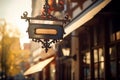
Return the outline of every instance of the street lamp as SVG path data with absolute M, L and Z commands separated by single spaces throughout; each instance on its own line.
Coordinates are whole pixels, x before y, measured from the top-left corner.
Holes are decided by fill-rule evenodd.
M 66 39 L 67 40 L 63 39 L 65 40 L 60 43 L 61 47 L 60 49 L 61 49 L 62 56 L 58 58 L 62 61 L 69 60 L 74 60 L 75 62 L 77 58 L 76 54 L 71 54 L 71 47 L 70 43 L 69 45 L 70 41 L 69 42 L 67 41 L 71 39 L 70 38 Z
M 70 48 L 62 48 L 63 55 L 65 56 L 69 56 L 70 54 Z
M 66 24 L 67 20 L 68 22 L 69 20 L 67 15 L 64 19 L 58 19 L 52 15 L 50 13 L 52 9 L 56 11 L 56 9 L 58 10 L 57 11 L 60 9 L 60 10 L 64 8 L 61 7 L 65 5 L 61 2 L 63 2 L 63 0 L 56 0 L 56 1 L 54 4 L 52 4 L 54 8 L 51 8 L 50 3 L 48 3 L 48 0 L 45 0 L 45 4 L 43 8 L 44 9 L 42 13 L 42 15 L 39 15 L 35 17 L 28 17 L 28 13 L 26 12 L 23 13 L 23 16 L 21 16 L 22 19 L 26 19 L 27 22 L 28 20 L 29 26 L 27 31 L 30 39 L 32 39 L 32 41 L 39 42 L 43 43 L 42 44 L 42 48 L 45 48 L 46 53 L 50 47 L 51 49 L 51 44 L 54 43 L 55 43 L 60 40 L 63 39 L 63 35 L 65 34 L 64 30 L 63 25 Z M 55 4 L 55 3 L 58 4 L 55 6 Z M 54 0 L 50 0 L 52 1 Z M 57 7 L 59 8 L 57 8 L 55 8 Z
M 70 56 L 70 48 L 67 47 L 63 48 L 65 47 L 62 48 L 63 58 L 61 59 L 72 59 L 76 61 L 76 54 L 72 56 L 71 54 Z

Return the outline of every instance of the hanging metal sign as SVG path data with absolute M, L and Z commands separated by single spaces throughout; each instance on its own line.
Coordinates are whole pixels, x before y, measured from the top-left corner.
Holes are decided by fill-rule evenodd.
M 37 38 L 42 39 L 62 39 L 63 38 L 64 30 L 62 25 L 46 24 L 32 24 L 34 23 L 30 24 L 28 30 L 29 38 L 34 38 L 37 39 L 35 38 L 39 39 Z

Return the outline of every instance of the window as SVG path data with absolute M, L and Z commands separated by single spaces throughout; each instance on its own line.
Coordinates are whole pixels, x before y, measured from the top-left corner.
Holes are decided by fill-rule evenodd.
M 94 39 L 93 43 L 94 41 L 94 46 L 97 46 L 103 44 L 104 40 L 104 30 L 103 26 L 98 26 L 100 25 L 96 26 L 93 28 L 93 41 Z
M 120 49 L 120 45 L 119 44 L 117 45 L 113 45 L 109 48 L 110 62 L 111 76 L 112 74 L 111 78 L 112 76 L 112 79 L 120 79 L 120 76 L 119 78 L 120 74 L 120 68 L 119 70 L 120 64 L 120 55 L 119 57 L 120 53 L 119 55 Z
M 105 20 L 100 16 L 104 14 L 101 14 L 97 16 L 94 18 L 97 20 L 93 21 L 91 19 L 91 22 L 95 22 L 95 24 L 90 24 L 90 28 L 87 27 L 89 35 L 84 30 L 79 34 L 81 34 L 79 38 L 80 38 L 80 50 L 82 58 L 80 60 L 82 59 L 83 63 L 81 63 L 82 67 L 81 72 L 83 80 L 93 79 L 98 80 L 109 80 L 111 77 L 111 80 L 120 80 L 120 23 L 118 15 L 116 18 L 115 16 L 110 18 L 105 17 Z M 87 26 L 89 26 L 89 24 L 86 23 Z M 84 77 L 83 79 L 83 75 L 84 73 Z M 98 18 L 98 23 L 97 21 Z M 84 66 L 83 64 L 84 62 Z
M 110 67 L 111 73 L 112 77 L 111 75 L 112 79 L 117 80 L 115 79 L 120 79 L 120 68 L 119 70 L 120 64 L 120 53 L 119 55 L 120 51 L 120 29 L 119 18 L 118 17 L 114 17 L 111 21 L 111 25 L 109 31 L 110 29 L 110 35 L 109 33 L 110 39 L 109 53 L 110 57 Z
M 118 18 L 114 18 L 111 22 L 113 24 L 109 27 L 111 27 L 110 30 L 110 40 L 113 41 L 120 40 L 120 24 L 118 23 L 120 23 Z
M 90 49 L 89 48 L 90 43 L 88 42 L 90 42 L 89 35 L 87 31 L 88 30 L 84 30 L 84 32 L 80 34 L 80 44 L 82 52 L 84 50 Z
M 111 71 L 111 75 L 113 75 L 110 77 L 115 78 L 116 76 L 116 47 L 114 46 L 109 48 L 110 60 Z
M 99 79 L 99 80 L 104 78 L 104 62 L 103 49 L 101 48 L 96 48 L 98 49 L 94 49 L 94 73 L 95 79 Z
M 83 65 L 84 63 L 83 68 L 84 70 L 83 71 L 85 80 L 89 80 L 90 78 L 90 52 L 86 52 L 82 54 L 84 55 L 83 58 Z

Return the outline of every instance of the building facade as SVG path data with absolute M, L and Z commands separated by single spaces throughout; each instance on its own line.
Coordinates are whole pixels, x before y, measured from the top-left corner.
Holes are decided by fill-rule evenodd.
M 68 13 L 72 19 L 72 21 L 67 25 L 64 28 L 67 33 L 68 30 L 68 32 L 65 36 L 62 42 L 57 45 L 58 52 L 57 52 L 55 56 L 56 56 L 55 60 L 48 65 L 41 71 L 39 72 L 39 76 L 38 80 L 119 80 L 120 78 L 120 62 L 119 64 L 120 58 L 119 54 L 120 52 L 120 29 L 119 18 L 120 18 L 118 5 L 119 5 L 117 1 L 115 0 L 113 2 L 113 0 L 108 3 L 110 4 L 107 4 L 99 11 L 95 14 L 89 17 L 86 17 L 87 19 L 90 18 L 90 19 L 86 21 L 83 19 L 85 15 L 89 14 L 90 11 L 86 11 L 90 9 L 93 4 L 97 5 L 99 3 L 95 4 L 95 3 L 101 1 L 99 0 L 92 0 L 88 1 L 84 0 L 81 0 L 81 2 L 76 0 L 65 0 L 65 12 L 69 12 Z M 66 48 L 64 47 L 70 48 L 70 57 L 66 57 L 63 55 L 62 48 Z M 72 27 L 74 28 L 69 29 L 72 24 Z M 104 3 L 104 1 L 108 1 L 110 0 L 103 0 Z M 81 20 L 81 22 L 77 22 L 80 20 Z M 99 6 L 95 6 L 95 8 L 97 7 Z M 79 26 L 78 27 L 78 28 L 75 27 Z M 83 22 L 85 23 L 80 23 Z
M 119 56 L 120 48 L 119 50 L 120 44 L 120 31 L 119 18 L 120 16 L 118 12 L 119 10 L 117 6 L 118 5 L 116 1 L 112 1 L 112 2 L 108 4 L 105 8 L 98 13 L 89 21 L 83 25 L 81 27 L 70 34 L 70 37 L 68 37 L 67 41 L 71 39 L 71 54 L 77 53 L 78 51 L 77 58 L 77 62 L 72 60 L 67 60 L 63 62 L 63 64 L 64 68 L 59 68 L 64 70 L 60 70 L 61 76 L 59 77 L 64 77 L 66 79 L 61 79 L 59 78 L 59 80 L 119 80 L 120 78 L 120 72 L 119 67 L 120 69 L 119 62 Z M 76 31 L 77 35 L 73 35 Z M 75 66 L 79 65 L 79 67 L 77 67 Z M 79 46 L 77 45 L 78 43 L 79 45 Z M 70 75 L 71 77 L 71 78 L 69 77 Z M 77 70 L 75 69 L 77 68 Z M 75 48 L 76 47 L 78 48 Z M 69 62 L 70 61 L 72 62 Z

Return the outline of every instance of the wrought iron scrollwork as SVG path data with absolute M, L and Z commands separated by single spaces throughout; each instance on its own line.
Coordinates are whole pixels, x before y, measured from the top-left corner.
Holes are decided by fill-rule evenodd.
M 45 20 L 49 21 L 47 20 L 54 21 L 58 21 L 64 23 L 62 24 L 67 24 L 65 23 L 71 21 L 69 20 L 69 16 L 67 16 L 69 15 L 65 16 L 65 18 L 61 20 L 62 19 L 57 19 L 57 18 L 50 14 L 49 9 L 50 7 L 48 3 L 48 0 L 45 0 L 45 5 L 43 7 L 44 10 L 43 10 L 42 14 L 35 17 L 28 17 L 28 12 L 25 11 L 23 14 L 24 15 L 20 17 L 23 19 L 27 19 L 25 20 L 29 22 L 28 32 L 31 33 L 30 30 L 31 32 L 30 27 L 33 27 L 34 27 L 37 26 L 35 27 L 39 28 L 37 27 L 42 25 L 41 24 L 39 25 L 36 26 L 37 25 L 34 23 L 34 25 L 36 25 L 34 26 L 33 25 L 33 21 L 32 23 L 32 26 L 31 25 L 31 20 Z M 32 38 L 32 41 L 37 42 L 41 42 L 42 44 L 42 48 L 45 48 L 45 52 L 47 53 L 48 49 L 51 48 L 51 44 L 53 43 L 57 43 L 55 42 L 59 41 L 59 39 L 53 38 L 54 39 L 42 38 L 43 39 L 36 37 L 38 38 L 33 37 L 29 37 Z M 58 31 L 61 32 L 62 34 L 66 33 L 63 31 Z M 62 26 L 57 25 L 56 27 L 59 27 L 57 26 L 61 27 Z M 59 28 L 62 30 L 64 29 Z M 50 26 L 49 23 L 48 26 Z M 46 27 L 45 29 L 47 29 Z M 46 36 L 45 34 L 44 36 Z

